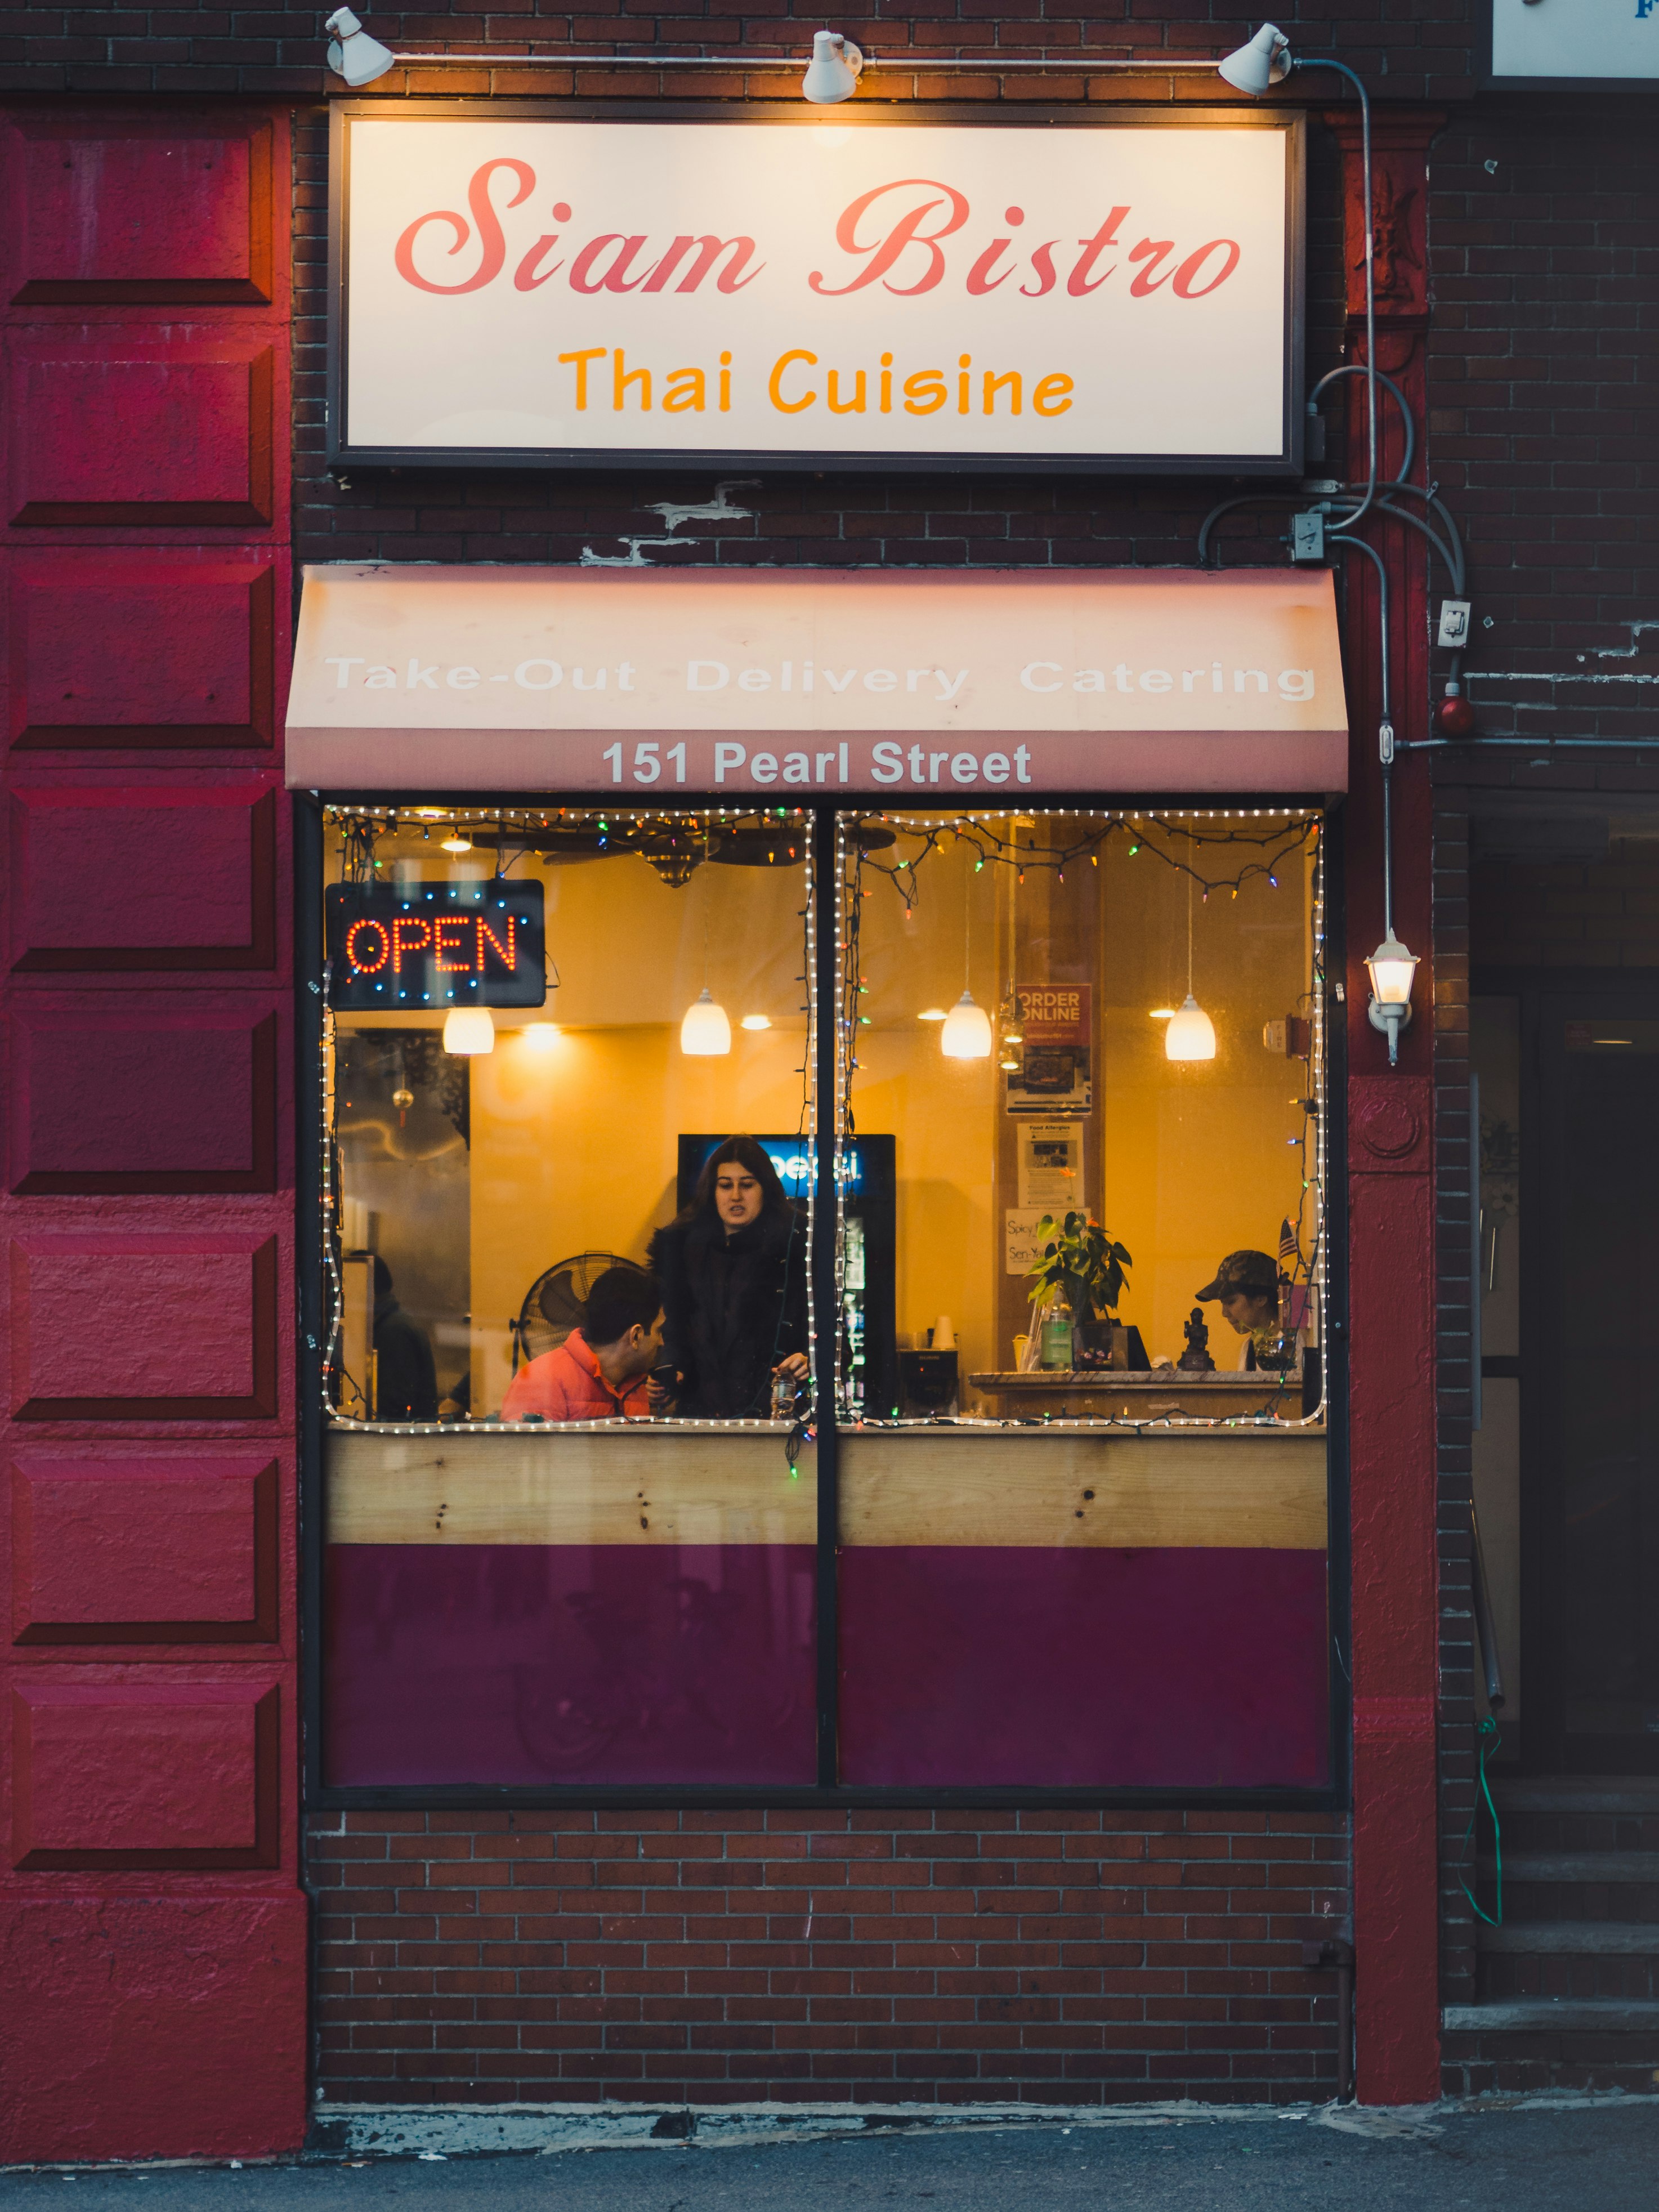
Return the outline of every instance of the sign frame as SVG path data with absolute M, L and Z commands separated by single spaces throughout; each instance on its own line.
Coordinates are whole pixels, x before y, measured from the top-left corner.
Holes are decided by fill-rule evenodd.
M 988 475 L 1299 477 L 1304 472 L 1306 319 L 1306 114 L 1289 106 L 1156 107 L 1119 104 L 1086 109 L 1040 108 L 1001 114 L 966 104 L 851 103 L 836 112 L 836 124 L 863 129 L 958 125 L 1007 130 L 1261 130 L 1283 133 L 1286 139 L 1281 435 L 1277 454 L 987 453 L 709 447 L 440 448 L 350 445 L 344 437 L 350 374 L 346 297 L 349 275 L 351 125 L 513 119 L 605 123 L 624 127 L 678 124 L 804 128 L 799 103 L 474 100 L 391 101 L 348 99 L 330 104 L 325 468 L 333 472 L 345 468 L 569 470 L 756 469 L 775 472 Z

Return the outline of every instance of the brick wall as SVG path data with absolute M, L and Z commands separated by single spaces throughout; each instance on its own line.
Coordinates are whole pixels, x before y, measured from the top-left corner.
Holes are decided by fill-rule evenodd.
M 577 12 L 526 0 L 480 6 L 376 7 L 366 12 L 368 28 L 386 43 L 411 50 L 481 52 L 489 46 L 603 54 L 669 44 L 684 53 L 755 54 L 753 70 L 686 72 L 514 70 L 508 67 L 400 72 L 395 88 L 427 94 L 646 94 L 660 88 L 699 97 L 797 91 L 801 64 L 823 15 L 774 0 L 715 14 L 687 0 L 645 7 L 635 0 L 590 0 Z M 322 22 L 330 8 L 244 8 L 212 0 L 149 7 L 137 0 L 116 7 L 29 3 L 12 9 L 0 42 L 0 88 L 41 93 L 137 92 L 317 96 L 325 91 Z M 1035 98 L 1034 80 L 952 73 L 927 63 L 934 54 L 996 54 L 1056 61 L 1055 79 L 1042 79 L 1041 97 L 1120 97 L 1122 78 L 1091 78 L 1073 58 L 1188 58 L 1224 52 L 1249 35 L 1257 21 L 1206 0 L 1142 0 L 1113 21 L 1080 0 L 958 0 L 950 8 L 908 9 L 902 3 L 868 18 L 840 15 L 836 26 L 879 57 L 887 97 L 994 99 L 1004 82 Z M 1277 18 L 1302 52 L 1334 52 L 1398 100 L 1464 99 L 1472 88 L 1480 0 L 1456 0 L 1419 18 L 1376 8 L 1341 13 L 1310 0 Z M 1212 99 L 1224 90 L 1211 76 L 1176 79 L 1182 97 Z M 789 80 L 763 70 L 763 58 L 783 52 L 798 57 Z
M 1654 738 L 1659 732 L 1659 503 L 1655 502 L 1651 319 L 1656 272 L 1653 242 L 1639 221 L 1645 203 L 1644 109 L 1619 100 L 1568 97 L 1542 114 L 1534 100 L 1486 98 L 1451 124 L 1435 146 L 1431 224 L 1433 311 L 1429 462 L 1470 542 L 1475 605 L 1471 692 L 1482 734 L 1537 738 Z M 1490 771 L 1504 781 L 1521 757 Z M 1569 786 L 1583 780 L 1557 762 Z
M 1301 1941 L 1333 1930 L 1346 1908 L 1343 1823 L 1314 1814 L 968 1812 L 356 1812 L 313 1820 L 309 1853 L 318 1904 L 320 2086 L 328 2102 L 897 2100 L 1098 2102 L 1181 2094 L 1259 2101 L 1329 2097 L 1335 2083 L 1334 1976 L 1302 1969 Z

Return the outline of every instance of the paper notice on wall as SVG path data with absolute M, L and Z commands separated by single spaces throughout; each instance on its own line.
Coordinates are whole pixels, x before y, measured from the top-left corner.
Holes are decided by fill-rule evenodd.
M 1041 1248 L 1036 1229 L 1044 1212 L 1042 1207 L 1007 1208 L 1005 1212 L 1005 1273 L 1011 1277 L 1028 1276 L 1036 1266 Z
M 1006 1075 L 1006 1107 L 1011 1115 L 1085 1115 L 1091 1110 L 1091 986 L 1085 985 L 1015 986 L 1020 1029 L 1019 1066 Z
M 1083 1206 L 1083 1132 L 1075 1122 L 1032 1122 L 1023 1125 L 1018 1132 L 1018 1194 L 1020 1208 L 1054 1212 Z

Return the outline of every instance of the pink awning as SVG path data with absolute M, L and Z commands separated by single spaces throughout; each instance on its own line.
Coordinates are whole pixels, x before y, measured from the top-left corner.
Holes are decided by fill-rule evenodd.
M 307 568 L 286 726 L 289 784 L 341 792 L 617 792 L 665 802 L 678 791 L 785 798 L 809 790 L 988 805 L 1039 793 L 1323 793 L 1346 788 L 1348 735 L 1332 579 L 1328 571 L 1054 570 L 957 571 L 346 566 Z

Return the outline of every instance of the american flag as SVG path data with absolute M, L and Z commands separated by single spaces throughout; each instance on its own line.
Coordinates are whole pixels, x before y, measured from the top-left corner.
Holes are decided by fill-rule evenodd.
M 1281 1274 L 1292 1273 L 1299 1256 L 1296 1232 L 1289 1220 L 1282 1219 L 1278 1255 Z

